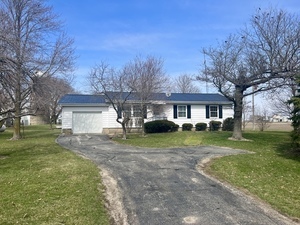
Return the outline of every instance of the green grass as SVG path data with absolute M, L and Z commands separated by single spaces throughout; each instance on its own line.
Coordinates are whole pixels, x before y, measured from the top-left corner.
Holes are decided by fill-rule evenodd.
M 75 155 L 75 154 L 60 147 L 60 146 L 54 142 L 60 130 L 50 130 L 48 126 L 29 126 L 25 128 L 25 138 L 18 141 L 9 141 L 13 134 L 9 129 L 3 133 L 0 133 L 0 210 L 0 224 L 29 224 L 33 225 L 50 224 L 109 224 L 109 218 L 104 207 L 103 186 L 101 186 L 101 179 L 98 168 L 91 162 Z
M 201 145 L 202 143 L 202 137 L 198 135 L 197 136 L 193 135 L 189 132 L 184 131 L 184 132 L 163 133 L 163 134 L 160 133 L 148 134 L 144 137 L 142 137 L 138 134 L 134 134 L 128 135 L 128 139 L 124 140 L 120 138 L 114 139 L 116 141 L 121 144 L 125 144 L 129 145 L 142 147 L 159 148 L 179 147 L 182 146 L 190 146 Z
M 289 143 L 289 132 L 245 132 L 244 137 L 253 141 L 232 141 L 227 138 L 231 136 L 231 132 L 175 132 L 177 133 L 154 134 L 150 134 L 145 137 L 141 137 L 137 135 L 130 135 L 128 140 L 114 139 L 119 143 L 139 146 L 157 148 L 178 147 L 205 145 L 221 146 L 247 150 L 257 153 L 255 154 L 237 155 L 220 158 L 213 160 L 207 170 L 211 174 L 257 196 L 270 204 L 276 209 L 285 214 L 295 219 L 300 218 L 300 156 L 290 154 L 287 150 L 290 148 Z

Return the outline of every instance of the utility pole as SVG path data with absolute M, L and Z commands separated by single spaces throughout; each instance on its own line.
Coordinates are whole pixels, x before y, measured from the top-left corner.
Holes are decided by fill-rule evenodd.
M 208 86 L 207 75 L 207 71 L 206 62 L 205 53 L 204 56 L 204 62 L 205 70 L 206 82 L 205 80 L 206 84 L 206 93 L 208 93 Z
M 256 88 L 253 86 L 252 89 L 253 87 L 252 102 L 252 130 L 255 130 L 255 104 L 254 99 L 255 101 L 255 96 L 254 92 Z

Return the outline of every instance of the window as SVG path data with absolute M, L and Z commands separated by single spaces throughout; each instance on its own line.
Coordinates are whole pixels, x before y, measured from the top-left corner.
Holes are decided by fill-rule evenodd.
M 174 119 L 181 118 L 186 118 L 190 119 L 191 117 L 191 105 L 182 105 L 176 106 L 178 105 L 173 105 L 173 117 Z
M 179 105 L 178 108 L 178 117 L 186 117 L 186 106 Z
M 154 105 L 152 105 L 152 111 L 154 116 L 158 116 L 162 114 L 164 109 L 163 106 L 164 105 L 156 104 Z
M 210 108 L 210 117 L 217 118 L 218 116 L 218 106 L 214 105 L 211 105 Z
M 133 117 L 140 117 L 141 116 L 141 112 L 140 107 L 139 105 L 133 105 Z
M 223 106 L 221 105 L 206 105 L 206 119 L 213 118 L 213 119 L 217 118 L 222 119 L 223 117 Z
M 133 105 L 133 117 L 142 117 L 146 119 L 147 117 L 147 106 L 145 105 L 143 105 L 143 107 L 140 105 Z

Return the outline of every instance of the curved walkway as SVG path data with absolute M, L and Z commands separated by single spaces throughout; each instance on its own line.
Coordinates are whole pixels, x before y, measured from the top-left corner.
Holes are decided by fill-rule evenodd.
M 97 135 L 82 135 L 78 136 L 61 136 L 56 140 L 60 145 L 94 161 L 101 168 L 103 181 L 106 186 L 110 210 L 117 224 L 146 225 L 169 225 L 186 224 L 209 225 L 231 225 L 235 224 L 252 225 L 275 225 L 293 224 L 293 222 L 267 207 L 240 193 L 229 188 L 199 172 L 196 167 L 201 160 L 211 157 L 233 154 L 245 153 L 245 152 L 227 148 L 211 147 L 204 146 L 188 148 L 156 149 L 141 148 L 119 145 L 112 142 L 105 136 Z

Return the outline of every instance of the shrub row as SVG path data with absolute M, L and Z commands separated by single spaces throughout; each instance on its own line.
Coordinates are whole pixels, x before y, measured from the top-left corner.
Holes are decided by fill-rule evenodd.
M 220 129 L 222 125 L 222 130 L 225 131 L 233 131 L 234 127 L 234 122 L 233 118 L 229 117 L 231 118 L 226 118 L 223 122 L 223 126 L 222 123 L 219 121 L 210 121 L 210 131 L 216 131 Z
M 169 132 L 173 132 L 178 131 L 179 125 L 178 125 L 171 121 L 165 120 L 155 120 L 157 121 L 153 121 L 145 123 L 145 132 L 148 133 L 156 133 Z M 233 118 L 226 118 L 223 123 L 223 127 L 222 122 L 218 121 L 210 121 L 209 126 L 209 130 L 212 131 L 216 131 L 220 130 L 221 126 L 223 131 L 233 131 Z M 195 130 L 198 131 L 204 131 L 208 128 L 206 123 L 197 123 L 195 126 Z M 193 124 L 189 123 L 184 123 L 182 126 L 182 131 L 191 131 L 193 127 Z
M 210 121 L 209 126 L 209 130 L 212 131 L 216 131 L 220 130 L 222 123 L 219 121 Z M 205 123 L 197 123 L 195 126 L 195 130 L 198 131 L 205 131 L 207 128 L 207 124 Z M 193 124 L 189 123 L 184 123 L 182 126 L 182 131 L 191 131 L 193 127 Z M 228 123 L 226 120 L 226 126 L 224 130 L 230 130 L 231 128 L 228 126 L 232 124 L 227 125 Z M 232 130 L 233 130 L 233 124 L 232 126 Z

